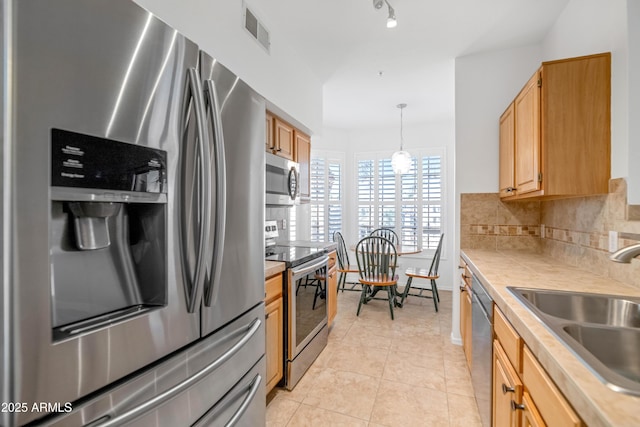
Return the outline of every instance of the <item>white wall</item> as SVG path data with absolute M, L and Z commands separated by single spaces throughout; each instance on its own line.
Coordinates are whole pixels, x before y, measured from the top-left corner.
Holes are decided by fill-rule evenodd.
M 411 153 L 412 149 L 444 148 L 446 160 L 445 169 L 447 187 L 444 189 L 446 216 L 443 220 L 445 238 L 439 272 L 441 277 L 438 281 L 439 289 L 450 289 L 455 286 L 451 265 L 457 262 L 453 254 L 454 242 L 453 238 L 455 226 L 453 219 L 454 206 L 453 191 L 455 153 L 454 120 L 435 122 L 403 125 L 404 148 Z M 315 137 L 312 141 L 312 150 L 336 151 L 345 152 L 345 205 L 344 218 L 355 218 L 357 214 L 356 202 L 356 152 L 380 152 L 389 151 L 390 154 L 399 148 L 399 125 L 365 130 L 347 131 L 325 128 L 321 137 Z M 406 267 L 412 266 L 428 268 L 431 258 L 425 253 L 421 256 L 404 256 L 399 259 L 399 269 L 402 273 Z M 348 245 L 357 243 L 357 229 L 354 221 L 346 221 L 343 233 Z M 401 277 L 400 282 L 406 282 L 406 277 Z
M 628 139 L 629 137 L 628 166 L 628 202 L 631 204 L 640 205 L 640 122 L 638 119 L 640 116 L 640 2 L 636 0 L 628 0 L 627 5 L 628 54 L 628 89 L 626 93 L 628 94 L 629 108 L 628 112 L 629 126 Z
M 629 99 L 628 39 L 627 34 L 627 0 L 571 0 L 544 39 L 542 45 L 542 56 L 545 61 L 605 52 L 612 52 L 611 81 L 611 178 L 627 177 L 632 170 L 637 169 L 637 163 L 629 165 Z M 638 4 L 637 0 L 630 0 L 628 4 L 634 3 Z
M 246 3 L 263 22 L 270 32 L 271 38 L 271 53 L 269 54 L 244 30 L 243 21 L 242 1 L 154 0 L 134 0 L 144 7 L 194 41 L 205 51 L 217 59 L 265 97 L 268 101 L 276 106 L 298 125 L 311 133 L 320 132 L 322 125 L 322 84 L 309 67 L 296 60 L 296 56 L 278 32 L 276 25 L 269 25 L 268 14 L 261 11 L 262 2 L 255 0 Z
M 453 212 L 455 216 L 455 235 L 453 252 L 455 256 L 455 262 L 451 262 L 452 276 L 458 278 L 459 274 L 457 269 L 460 245 L 459 240 L 460 214 L 459 202 L 461 193 L 496 193 L 498 188 L 498 175 L 499 155 L 498 151 L 499 133 L 498 121 L 500 116 L 515 97 L 527 80 L 541 64 L 541 49 L 539 45 L 534 45 L 461 57 L 457 58 L 455 70 L 456 77 L 455 100 L 456 117 L 455 122 L 455 169 L 455 206 Z M 459 292 L 454 292 L 452 316 L 452 341 L 460 344 L 459 323 Z

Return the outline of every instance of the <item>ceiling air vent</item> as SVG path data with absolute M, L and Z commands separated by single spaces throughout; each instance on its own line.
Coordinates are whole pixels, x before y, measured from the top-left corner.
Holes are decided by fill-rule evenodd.
M 261 46 L 268 52 L 270 51 L 270 35 L 268 31 L 252 11 L 245 6 L 244 11 L 244 27 Z

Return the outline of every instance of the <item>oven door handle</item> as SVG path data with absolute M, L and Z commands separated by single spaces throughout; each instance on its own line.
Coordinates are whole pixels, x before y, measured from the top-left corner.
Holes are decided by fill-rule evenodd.
M 318 269 L 324 265 L 328 262 L 328 256 L 325 255 L 318 261 L 310 265 L 306 263 L 301 266 L 292 269 L 292 274 L 294 277 L 307 274 Z

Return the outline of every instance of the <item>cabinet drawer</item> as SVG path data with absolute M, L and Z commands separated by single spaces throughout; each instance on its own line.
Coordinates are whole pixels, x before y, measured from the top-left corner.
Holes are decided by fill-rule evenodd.
M 532 354 L 526 345 L 523 350 L 523 382 L 534 403 L 546 425 L 563 427 L 564 426 L 581 426 L 583 425 L 580 419 L 551 380 Z
M 505 318 L 502 312 L 494 304 L 494 332 L 509 360 L 518 372 L 522 372 L 522 339 Z
M 265 283 L 265 302 L 267 303 L 276 298 L 282 296 L 282 275 L 278 273 L 278 275 L 268 278 Z

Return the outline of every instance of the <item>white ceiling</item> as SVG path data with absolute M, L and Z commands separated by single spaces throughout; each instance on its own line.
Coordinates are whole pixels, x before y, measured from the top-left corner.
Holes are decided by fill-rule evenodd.
M 260 9 L 268 12 L 269 28 L 287 39 L 301 60 L 306 61 L 324 84 L 324 127 L 356 129 L 399 124 L 398 103 L 408 103 L 404 113 L 404 123 L 426 122 L 454 118 L 454 58 L 472 53 L 540 42 L 569 0 L 388 0 L 395 10 L 398 26 L 393 29 L 386 29 L 387 7 L 375 10 L 372 0 L 261 0 Z

